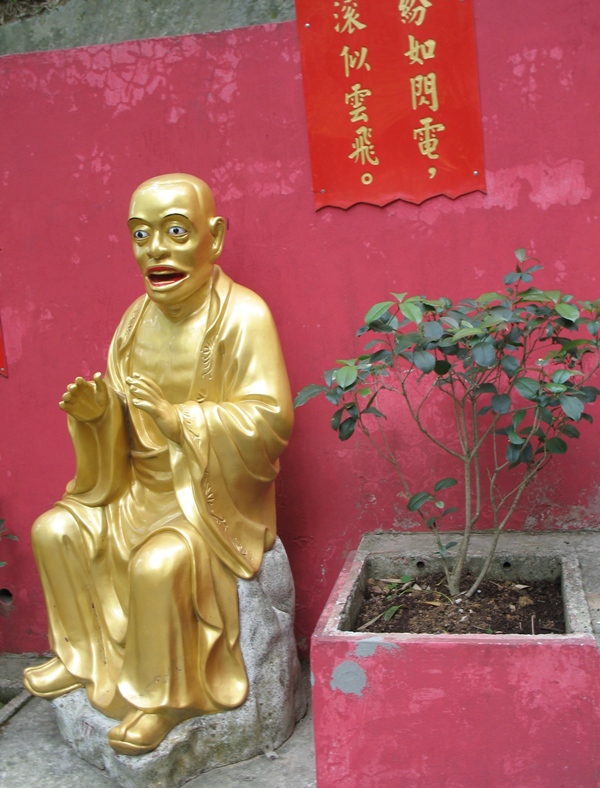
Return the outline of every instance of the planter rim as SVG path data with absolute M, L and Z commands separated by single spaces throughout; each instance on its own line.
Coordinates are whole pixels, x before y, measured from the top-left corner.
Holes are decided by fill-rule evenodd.
M 349 554 L 326 603 L 313 634 L 313 640 L 335 637 L 350 644 L 371 643 L 375 646 L 386 644 L 390 647 L 417 642 L 433 644 L 437 642 L 446 644 L 451 643 L 506 646 L 524 642 L 542 645 L 585 645 L 596 644 L 585 596 L 578 557 L 575 550 L 569 548 L 519 551 L 513 550 L 506 546 L 496 552 L 496 558 L 520 558 L 534 556 L 540 559 L 558 559 L 562 566 L 563 594 L 567 627 L 570 632 L 538 635 L 524 634 L 462 634 L 386 633 L 359 632 L 340 629 L 341 620 L 351 595 L 356 592 L 359 577 L 367 561 L 374 556 L 384 556 L 401 555 L 407 559 L 433 559 L 435 551 L 404 547 L 396 550 L 386 549 L 380 550 L 359 548 Z M 470 558 L 481 558 L 485 553 L 480 549 L 474 549 L 470 551 Z

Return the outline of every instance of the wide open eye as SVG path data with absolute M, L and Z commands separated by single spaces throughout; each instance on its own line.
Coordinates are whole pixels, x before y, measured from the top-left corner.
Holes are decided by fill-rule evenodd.
M 142 229 L 138 229 L 134 231 L 133 235 L 134 239 L 140 241 L 140 240 L 144 240 L 149 237 L 149 232 L 145 230 Z
M 183 237 L 187 233 L 187 229 L 182 226 L 176 225 L 168 228 L 168 234 L 174 237 Z

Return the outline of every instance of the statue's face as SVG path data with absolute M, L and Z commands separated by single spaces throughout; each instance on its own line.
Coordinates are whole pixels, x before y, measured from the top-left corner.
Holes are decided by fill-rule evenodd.
M 143 274 L 147 293 L 155 302 L 170 305 L 179 304 L 194 294 L 210 276 L 213 268 L 213 238 L 208 219 L 201 208 L 196 192 L 190 184 L 156 182 L 151 185 L 137 190 L 133 196 L 128 224 L 132 238 L 134 253 Z

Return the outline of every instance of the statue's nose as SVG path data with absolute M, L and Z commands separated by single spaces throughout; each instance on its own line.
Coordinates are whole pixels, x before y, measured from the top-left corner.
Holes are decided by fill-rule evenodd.
M 156 232 L 152 237 L 148 249 L 148 256 L 154 259 L 159 259 L 166 256 L 168 251 L 160 233 Z

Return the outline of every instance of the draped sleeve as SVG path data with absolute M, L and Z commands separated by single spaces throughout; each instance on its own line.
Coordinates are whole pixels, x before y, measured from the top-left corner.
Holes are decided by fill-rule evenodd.
M 250 578 L 258 571 L 264 551 L 273 545 L 275 537 L 275 515 L 274 482 L 279 469 L 278 458 L 287 444 L 293 422 L 291 393 L 277 333 L 269 310 L 259 297 L 221 275 L 217 296 L 219 308 L 213 324 L 207 331 L 201 354 L 200 401 L 188 401 L 178 407 L 182 436 L 181 444 L 168 442 L 176 495 L 186 519 L 195 526 L 220 560 L 238 577 Z

